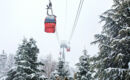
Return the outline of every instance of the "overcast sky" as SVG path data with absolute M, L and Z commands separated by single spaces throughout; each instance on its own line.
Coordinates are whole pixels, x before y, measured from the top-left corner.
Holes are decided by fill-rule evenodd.
M 44 32 L 44 20 L 46 16 L 46 5 L 48 4 L 48 0 L 0 0 L 0 51 L 5 50 L 6 53 L 11 53 L 15 54 L 19 44 L 21 44 L 22 41 L 24 37 L 29 38 L 33 37 L 37 42 L 37 44 L 40 50 L 40 54 L 39 54 L 41 58 L 45 58 L 48 54 L 52 54 L 53 58 L 56 60 L 58 59 L 60 50 L 58 42 L 56 36 L 56 34 L 48 34 Z M 93 56 L 93 55 L 97 54 L 98 50 L 98 46 L 94 45 L 90 45 L 91 42 L 94 41 L 94 34 L 100 33 L 102 24 L 99 23 L 100 20 L 99 17 L 102 13 L 110 8 L 112 4 L 112 0 L 84 0 L 84 2 L 80 17 L 78 23 L 71 41 L 70 42 L 71 52 L 67 53 L 66 54 L 66 61 L 70 62 L 70 65 L 73 66 L 78 62 L 78 58 L 82 55 L 82 51 L 85 45 L 89 55 Z M 57 17 L 57 29 L 60 41 L 64 40 L 68 40 L 69 37 L 71 32 L 75 17 L 78 6 L 80 0 L 67 0 L 67 17 L 66 14 L 66 0 L 50 0 L 52 1 L 54 13 Z M 66 25 L 64 24 L 67 23 Z

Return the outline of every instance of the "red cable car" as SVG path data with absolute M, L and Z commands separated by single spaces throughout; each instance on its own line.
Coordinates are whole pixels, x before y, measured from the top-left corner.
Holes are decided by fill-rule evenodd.
M 56 29 L 56 17 L 57 16 L 53 15 L 52 4 L 50 0 L 49 1 L 49 5 L 47 5 L 47 17 L 45 19 L 45 24 L 44 22 L 45 26 L 45 32 L 50 33 L 55 33 Z M 50 15 L 48 11 L 49 11 L 50 9 L 51 13 Z
M 50 33 L 55 33 L 56 27 L 56 17 L 53 15 L 48 15 L 45 19 L 45 32 Z
M 70 48 L 67 48 L 67 52 L 70 52 Z

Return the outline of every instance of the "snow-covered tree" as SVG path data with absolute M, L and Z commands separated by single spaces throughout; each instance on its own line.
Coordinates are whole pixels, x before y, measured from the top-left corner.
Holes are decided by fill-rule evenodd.
M 87 50 L 85 49 L 83 50 L 83 54 L 79 59 L 79 63 L 75 64 L 77 65 L 78 72 L 77 70 L 76 76 L 76 80 L 92 80 L 90 68 L 90 64 L 89 57 L 87 54 Z
M 50 80 L 56 80 L 58 76 L 56 69 L 55 71 L 53 71 L 50 75 Z
M 8 71 L 14 66 L 14 55 L 12 54 L 7 55 L 3 49 L 3 53 L 1 54 L 0 55 L 0 80 L 5 80 L 7 76 L 6 76 Z
M 15 71 L 17 71 L 16 68 L 17 67 L 12 67 L 14 68 L 10 68 L 12 69 L 8 72 L 6 80 L 19 80 L 14 78 L 17 76 L 15 76 L 17 72 Z
M 41 70 L 39 70 L 38 66 L 40 65 L 44 65 L 39 62 L 37 62 L 37 58 L 39 51 L 38 47 L 37 49 L 36 41 L 32 39 L 31 38 L 28 42 L 26 39 L 24 39 L 22 45 L 19 46 L 17 52 L 17 56 L 16 54 L 15 61 L 16 67 L 12 69 L 9 71 L 7 76 L 8 76 L 6 80 L 45 80 L 44 76 L 42 76 L 43 71 Z
M 7 72 L 5 70 L 7 59 L 7 55 L 3 49 L 2 55 L 1 53 L 0 56 L 0 73 L 2 73 Z
M 51 80 L 58 80 L 56 79 L 60 80 L 64 80 L 66 78 L 71 78 L 69 77 L 70 73 L 69 71 L 69 67 L 66 61 L 65 63 L 60 57 L 59 60 L 56 70 L 53 72 L 52 72 L 51 76 Z
M 128 64 L 130 61 L 130 0 L 113 0 L 114 2 L 114 6 L 113 4 L 112 8 L 105 12 L 103 14 L 101 17 L 101 21 L 104 21 L 105 23 L 103 27 L 102 33 L 100 34 L 95 35 L 96 41 L 92 42 L 95 43 L 99 43 L 99 50 L 100 50 L 97 57 L 95 59 L 94 57 L 95 64 L 94 64 L 96 69 L 95 69 L 97 73 L 96 72 L 95 78 L 97 78 L 99 80 L 130 80 L 130 69 L 128 68 Z

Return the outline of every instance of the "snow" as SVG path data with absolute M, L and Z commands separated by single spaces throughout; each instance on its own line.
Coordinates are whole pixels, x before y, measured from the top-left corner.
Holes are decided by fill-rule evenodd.
M 6 80 L 7 76 L 2 76 L 4 77 L 0 77 L 0 80 Z
M 118 56 L 124 56 L 124 54 L 120 53 L 119 52 Z
M 28 61 L 22 60 L 17 62 L 25 63 Z
M 121 43 L 125 41 L 126 41 L 126 37 L 123 37 L 125 38 L 119 39 L 119 42 Z
M 30 75 L 31 77 L 32 78 L 36 75 L 33 73 Z
M 43 75 L 41 75 L 40 78 L 47 78 Z
M 116 68 L 112 68 L 110 67 L 104 70 L 108 73 L 109 73 L 114 70 L 114 71 L 118 70 L 120 73 L 127 70 L 127 69 Z
M 32 71 L 34 71 L 33 68 L 32 70 L 30 66 L 27 67 L 25 66 L 18 65 L 18 67 L 20 67 L 24 69 L 28 69 Z
M 37 46 L 33 44 L 32 43 L 31 48 L 35 48 Z
M 130 30 L 130 27 L 126 27 L 127 30 Z
M 130 61 L 128 64 L 130 70 Z

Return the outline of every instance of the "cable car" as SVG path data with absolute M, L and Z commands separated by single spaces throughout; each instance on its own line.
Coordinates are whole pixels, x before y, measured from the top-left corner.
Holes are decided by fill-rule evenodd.
M 49 1 L 49 5 L 47 5 L 47 17 L 45 19 L 45 24 L 44 22 L 45 26 L 45 32 L 50 33 L 55 33 L 56 29 L 56 17 L 53 13 L 52 4 L 50 0 Z M 51 14 L 48 12 L 51 11 Z
M 56 27 L 56 17 L 53 15 L 48 15 L 45 19 L 45 32 L 50 33 L 55 33 Z
M 66 50 L 68 52 L 70 52 L 70 44 L 68 42 Z
M 70 48 L 71 47 L 67 48 L 67 52 L 70 52 Z

